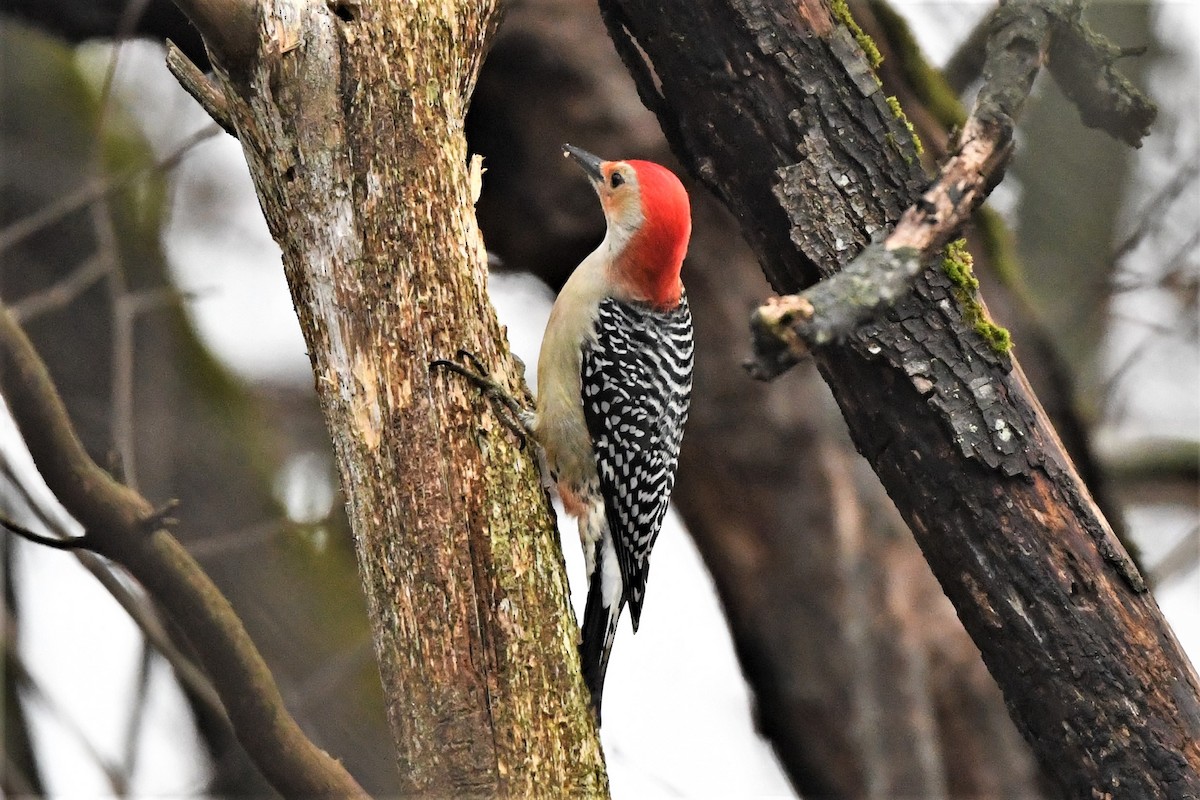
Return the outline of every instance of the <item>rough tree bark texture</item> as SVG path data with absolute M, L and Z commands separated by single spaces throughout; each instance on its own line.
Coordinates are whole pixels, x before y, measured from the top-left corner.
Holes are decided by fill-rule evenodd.
M 948 277 L 935 267 L 921 276 L 912 295 L 844 343 L 820 349 L 815 360 L 839 401 L 855 442 L 886 486 L 1003 691 L 1017 723 L 1045 768 L 1073 796 L 1181 796 L 1200 790 L 1200 683 L 1140 578 L 1079 480 L 1013 360 L 993 352 L 967 323 Z M 679 155 L 734 211 L 776 289 L 792 291 L 829 274 L 893 221 L 915 197 L 922 181 L 904 125 L 893 116 L 850 31 L 820 2 L 645 3 L 606 1 L 611 31 Z M 630 35 L 653 64 L 658 80 L 650 78 Z
M 463 127 L 466 106 L 496 13 L 491 2 L 262 3 L 259 52 L 222 75 L 222 83 L 271 231 L 279 243 L 335 449 L 355 535 L 406 797 L 529 796 L 552 786 L 572 795 L 603 794 L 607 785 L 594 722 L 578 671 L 576 635 L 555 531 L 533 460 L 520 451 L 472 386 L 429 372 L 429 362 L 467 347 L 513 388 L 519 384 L 509 358 L 498 350 L 500 332 L 486 297 L 486 255 L 476 226 Z
M 714 577 L 747 680 L 755 692 L 758 723 L 802 797 L 1036 797 L 1036 765 L 1004 709 L 1000 694 L 874 474 L 855 454 L 836 406 L 814 369 L 804 368 L 773 384 L 754 383 L 738 366 L 747 353 L 746 316 L 768 290 L 757 263 L 738 235 L 736 223 L 707 192 L 692 184 L 694 232 L 684 275 L 697 326 L 697 380 L 674 500 Z M 604 233 L 592 192 L 557 153 L 560 142 L 570 140 L 609 158 L 622 155 L 672 161 L 654 117 L 640 105 L 594 5 L 567 0 L 524 0 L 512 4 L 481 75 L 467 128 L 472 149 L 485 155 L 490 169 L 478 209 L 489 246 L 513 269 L 531 269 L 555 286 Z
M 285 521 L 271 494 L 271 469 L 292 452 L 318 451 L 329 443 L 314 396 L 300 413 L 315 426 L 297 424 L 296 413 L 281 413 L 274 397 L 252 396 L 203 350 L 175 300 L 137 315 L 132 350 L 132 441 L 138 489 L 155 503 L 177 497 L 179 524 L 172 529 L 238 611 L 299 723 L 317 744 L 339 758 L 368 791 L 387 796 L 396 792 L 396 770 L 373 655 L 368 653 L 350 673 L 329 671 L 370 640 L 367 618 L 347 526 L 338 518 L 331 547 L 319 548 Z M 0 149 L 5 190 L 0 193 L 0 229 L 74 194 L 100 175 L 119 176 L 156 160 L 116 104 L 107 110 L 105 173 L 95 161 L 99 103 L 71 46 L 8 17 L 0 26 Z M 103 279 L 64 306 L 21 321 L 39 354 L 45 360 L 82 442 L 96 461 L 109 464 L 114 453 L 113 352 L 113 299 Z M 0 253 L 0 293 L 17 311 L 75 273 L 81 264 L 106 253 L 97 237 L 92 214 L 85 207 Z M 130 292 L 148 291 L 163 297 L 170 279 L 160 243 L 168 198 L 168 176 L 148 172 L 107 199 L 120 268 Z M 193 705 L 214 765 L 208 790 L 215 795 L 261 796 L 271 789 L 246 758 L 226 722 Z M 223 175 L 208 175 L 214 206 L 224 203 Z M 89 1 L 70 6 L 85 15 L 96 8 Z M 175 223 L 181 222 L 177 195 L 171 202 Z M 64 10 L 55 20 L 72 25 L 71 14 Z M 113 35 L 113 28 L 92 31 L 93 35 Z

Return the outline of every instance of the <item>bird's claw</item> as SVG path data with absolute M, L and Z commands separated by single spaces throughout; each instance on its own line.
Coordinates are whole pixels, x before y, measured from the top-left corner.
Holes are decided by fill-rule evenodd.
M 456 361 L 445 359 L 436 359 L 430 362 L 429 369 L 440 368 L 461 376 L 477 387 L 492 403 L 502 424 L 516 436 L 519 449 L 524 449 L 530 432 L 521 420 L 526 410 L 505 388 L 490 376 L 486 368 L 476 355 L 465 349 L 459 349 L 456 354 L 457 358 L 470 362 L 472 368 L 466 367 Z M 499 409 L 496 404 L 503 406 L 504 412 Z

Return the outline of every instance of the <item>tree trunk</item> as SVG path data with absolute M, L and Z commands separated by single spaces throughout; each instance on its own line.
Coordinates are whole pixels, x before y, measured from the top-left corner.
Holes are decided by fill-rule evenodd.
M 919 277 L 914 291 L 846 341 L 818 349 L 814 358 L 843 410 L 855 443 L 881 478 L 1007 699 L 1011 713 L 1044 767 L 1072 796 L 1181 796 L 1200 790 L 1200 683 L 1129 558 L 1085 490 L 1013 359 L 994 351 L 967 322 L 948 276 L 936 265 Z M 906 129 L 890 110 L 852 34 L 825 4 L 739 0 L 657 4 L 605 0 L 610 30 L 680 158 L 734 210 L 771 283 L 783 291 L 810 284 L 842 265 L 916 198 L 923 179 Z M 651 78 L 641 52 L 652 62 L 658 81 Z
M 571 795 L 605 794 L 606 782 L 595 724 L 579 674 L 575 628 L 552 517 L 532 458 L 520 449 L 471 385 L 430 371 L 430 362 L 466 347 L 517 393 L 520 384 L 486 296 L 486 256 L 476 224 L 462 121 L 496 13 L 491 2 L 293 4 L 262 2 L 265 39 L 249 57 L 212 41 L 231 118 L 245 151 L 269 226 L 280 245 L 347 497 L 406 796 L 528 796 L 551 785 Z

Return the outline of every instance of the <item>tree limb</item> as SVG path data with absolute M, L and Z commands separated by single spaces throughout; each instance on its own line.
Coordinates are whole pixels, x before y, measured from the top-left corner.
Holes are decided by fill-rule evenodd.
M 1080 480 L 1015 360 L 994 351 L 975 330 L 947 272 L 926 268 L 887 311 L 814 352 L 814 358 L 842 410 L 857 448 L 879 476 L 1005 696 L 1011 714 L 1045 770 L 1072 796 L 1186 796 L 1200 791 L 1200 681 L 1130 560 Z M 843 14 L 817 0 L 603 0 L 621 6 L 628 31 L 655 67 L 663 96 L 688 110 L 666 123 L 680 130 L 681 157 L 692 172 L 709 171 L 776 290 L 791 291 L 834 273 L 917 201 L 925 184 L 905 127 L 887 103 Z
M 147 524 L 158 520 L 158 513 L 142 496 L 114 480 L 91 460 L 76 436 L 47 371 L 25 335 L 6 308 L 0 307 L 0 389 L 41 474 L 62 505 L 83 525 L 90 549 L 121 564 L 145 587 L 188 636 L 220 696 L 241 743 L 268 780 L 285 796 L 366 797 L 364 792 L 340 764 L 307 739 L 287 710 L 268 670 L 229 603 L 173 537 L 162 529 L 147 531 Z
M 167 50 L 166 63 L 169 70 L 181 85 L 201 106 L 218 125 L 229 134 L 236 137 L 236 131 L 229 116 L 228 101 L 220 87 L 206 76 L 192 60 L 171 40 L 167 40 L 166 45 Z
M 935 181 L 905 213 L 881 245 L 871 246 L 839 273 L 800 295 L 777 297 L 754 313 L 751 323 L 756 359 L 747 365 L 754 378 L 771 379 L 803 357 L 812 348 L 840 339 L 902 295 L 925 265 L 947 244 L 1000 180 L 1011 155 L 1013 128 L 1052 40 L 1069 36 L 1073 46 L 1063 64 L 1083 64 L 1080 70 L 1089 74 L 1104 40 L 1094 36 L 1081 45 L 1081 22 L 1059 23 L 1053 4 L 1011 3 L 991 15 L 986 58 L 982 69 L 986 79 L 953 153 L 942 166 Z M 1124 124 L 1131 115 L 1142 121 L 1147 112 L 1153 118 L 1153 107 L 1125 81 L 1116 95 L 1104 95 L 1120 122 L 1108 122 L 1115 130 L 1128 131 Z M 1094 94 L 1086 96 L 1096 105 L 1101 104 Z
M 1048 55 L 1048 68 L 1063 92 L 1077 107 L 1084 125 L 1101 130 L 1133 147 L 1139 147 L 1157 115 L 1157 108 L 1123 76 L 1114 67 L 1119 58 L 1145 53 L 1145 47 L 1120 48 L 1092 30 L 1081 18 L 1083 3 L 1071 4 L 1056 21 Z
M 175 4 L 191 21 L 201 33 L 207 49 L 214 61 L 230 72 L 240 72 L 246 68 L 257 53 L 259 45 L 259 4 L 253 0 L 175 0 Z

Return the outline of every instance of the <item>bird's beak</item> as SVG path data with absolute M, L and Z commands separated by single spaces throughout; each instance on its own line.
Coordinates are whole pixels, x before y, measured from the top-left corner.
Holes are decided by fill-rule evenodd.
M 594 182 L 602 182 L 604 177 L 601 171 L 602 159 L 582 149 L 569 144 L 563 144 L 564 155 L 574 159 Z

